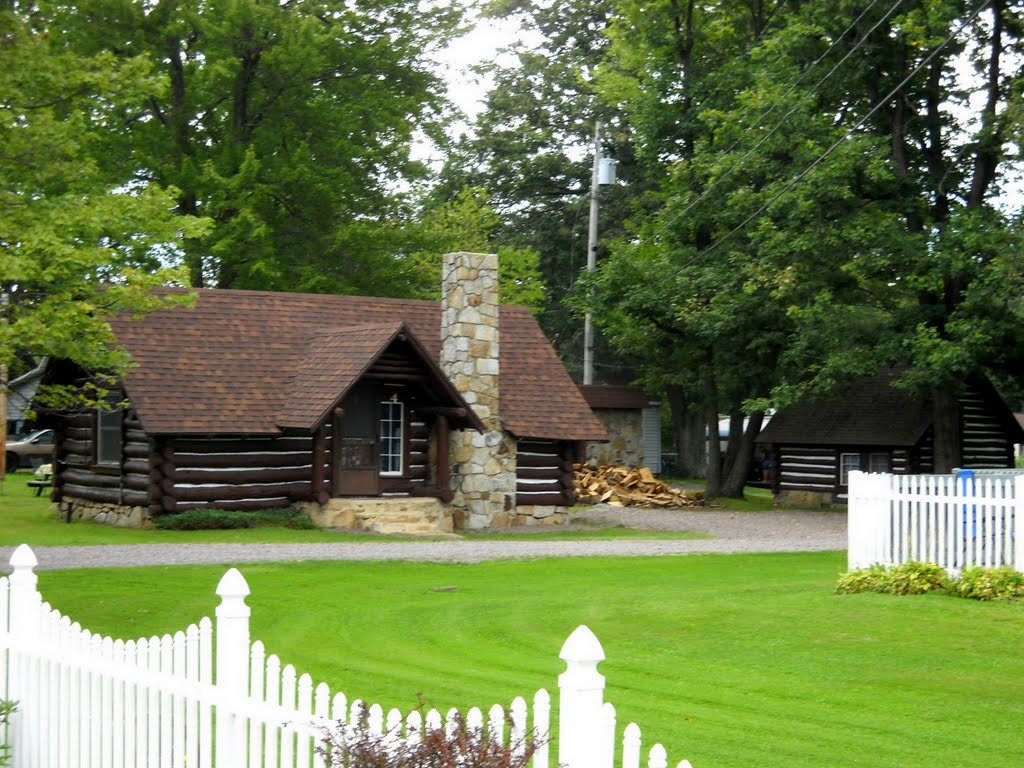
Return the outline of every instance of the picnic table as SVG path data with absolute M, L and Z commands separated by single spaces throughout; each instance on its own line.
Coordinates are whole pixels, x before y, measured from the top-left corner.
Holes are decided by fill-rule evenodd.
M 35 488 L 35 496 L 41 496 L 43 489 L 52 487 L 53 483 L 52 476 L 52 465 L 48 464 L 44 464 L 37 468 L 34 474 L 36 478 L 27 482 L 28 488 Z

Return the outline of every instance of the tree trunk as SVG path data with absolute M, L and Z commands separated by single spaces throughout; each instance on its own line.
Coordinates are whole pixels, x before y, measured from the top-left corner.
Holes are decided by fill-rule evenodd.
M 733 429 L 731 424 L 736 424 L 735 413 L 731 420 L 730 436 L 720 495 L 729 498 L 743 498 L 745 485 L 749 477 L 754 459 L 755 440 L 761 429 L 764 413 L 760 412 L 750 416 L 745 427 L 742 427 L 743 417 L 740 413 L 738 428 Z
M 950 473 L 962 463 L 959 404 L 953 386 L 948 384 L 935 391 L 933 405 L 934 445 L 934 472 L 939 473 Z
M 677 386 L 670 386 L 667 390 L 674 435 L 674 443 L 678 459 L 676 471 L 678 476 L 686 478 L 704 478 L 707 474 L 707 446 L 705 438 L 705 427 L 703 414 L 689 407 L 683 395 L 681 388 Z
M 713 401 L 706 409 L 707 457 L 706 489 L 705 494 L 706 498 L 712 499 L 720 495 L 722 482 L 722 466 L 720 446 L 720 434 L 717 409 Z

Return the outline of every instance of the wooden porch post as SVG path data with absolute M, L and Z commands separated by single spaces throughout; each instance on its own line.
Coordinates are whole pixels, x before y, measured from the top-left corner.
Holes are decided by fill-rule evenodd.
M 313 440 L 311 484 L 312 498 L 321 504 L 325 504 L 330 500 L 330 495 L 324 486 L 326 457 L 326 424 L 321 424 L 314 431 Z

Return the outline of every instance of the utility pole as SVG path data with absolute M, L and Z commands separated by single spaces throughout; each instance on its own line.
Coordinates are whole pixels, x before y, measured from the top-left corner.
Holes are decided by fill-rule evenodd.
M 599 191 L 599 181 L 601 154 L 601 122 L 596 120 L 594 135 L 594 150 L 590 198 L 587 261 L 587 272 L 593 272 L 596 267 L 596 259 L 598 232 Z M 583 384 L 588 385 L 593 384 L 594 362 L 594 339 L 592 313 L 588 311 L 585 315 L 584 342 L 584 363 Z
M 602 125 L 600 121 L 596 121 L 594 135 L 594 152 L 591 183 L 587 258 L 587 272 L 593 272 L 596 268 L 596 260 L 598 241 L 599 189 L 601 185 L 613 184 L 615 180 L 615 160 L 611 158 L 603 158 L 601 148 L 601 133 Z M 593 384 L 594 362 L 594 336 L 592 314 L 588 311 L 585 316 L 584 341 L 584 384 Z

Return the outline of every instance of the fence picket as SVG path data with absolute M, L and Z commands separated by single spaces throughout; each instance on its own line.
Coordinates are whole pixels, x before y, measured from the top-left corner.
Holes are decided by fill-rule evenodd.
M 533 768 L 548 768 L 550 756 L 550 744 L 552 739 L 550 721 L 551 704 L 550 695 L 546 689 L 539 689 L 534 696 L 533 721 L 532 737 L 540 742 L 540 745 L 534 753 Z
M 37 588 L 34 553 L 20 546 L 11 560 L 15 572 L 0 579 L 0 695 L 18 700 L 19 708 L 6 737 L 14 746 L 14 768 L 60 765 L 95 768 L 326 768 L 327 760 L 317 750 L 322 730 L 330 720 L 384 736 L 387 743 L 419 743 L 426 731 L 442 729 L 453 737 L 462 719 L 458 710 L 403 713 L 354 700 L 347 711 L 347 698 L 301 674 L 249 638 L 248 585 L 234 568 L 218 584 L 217 633 L 208 617 L 173 634 L 127 641 L 93 634 L 41 601 Z M 565 748 L 566 716 L 572 716 L 577 748 L 566 752 L 569 768 L 613 768 L 615 748 L 615 707 L 603 700 L 604 677 L 594 670 L 604 651 L 587 627 L 579 627 L 562 648 L 568 670 L 558 679 L 563 698 L 560 748 Z M 542 688 L 533 697 L 532 714 L 523 696 L 516 697 L 507 710 L 502 705 L 467 710 L 465 728 L 523 756 L 528 741 L 536 741 L 532 768 L 549 768 L 551 737 L 551 696 Z M 639 727 L 630 723 L 623 741 L 623 768 L 639 768 Z M 648 768 L 665 768 L 664 750 L 653 754 Z M 582 702 L 585 716 L 569 710 Z
M 924 560 L 935 563 L 955 574 L 971 566 L 996 567 L 1004 565 L 1014 566 L 1024 551 L 1016 540 L 1018 512 L 1024 504 L 1024 477 L 1006 472 L 971 470 L 948 476 L 880 475 L 876 485 L 875 476 L 859 472 L 851 473 L 848 515 L 850 568 L 865 567 L 875 563 L 894 566 L 911 560 Z M 882 548 L 873 551 L 868 541 L 883 542 Z
M 266 690 L 264 701 L 275 708 L 280 704 L 280 684 L 281 680 L 280 661 L 278 655 L 272 654 L 266 660 Z M 273 768 L 277 765 L 279 728 L 276 723 L 264 722 L 264 768 Z
M 638 726 L 634 723 L 629 723 L 624 730 L 622 745 L 622 768 L 639 768 L 641 751 L 641 732 Z

